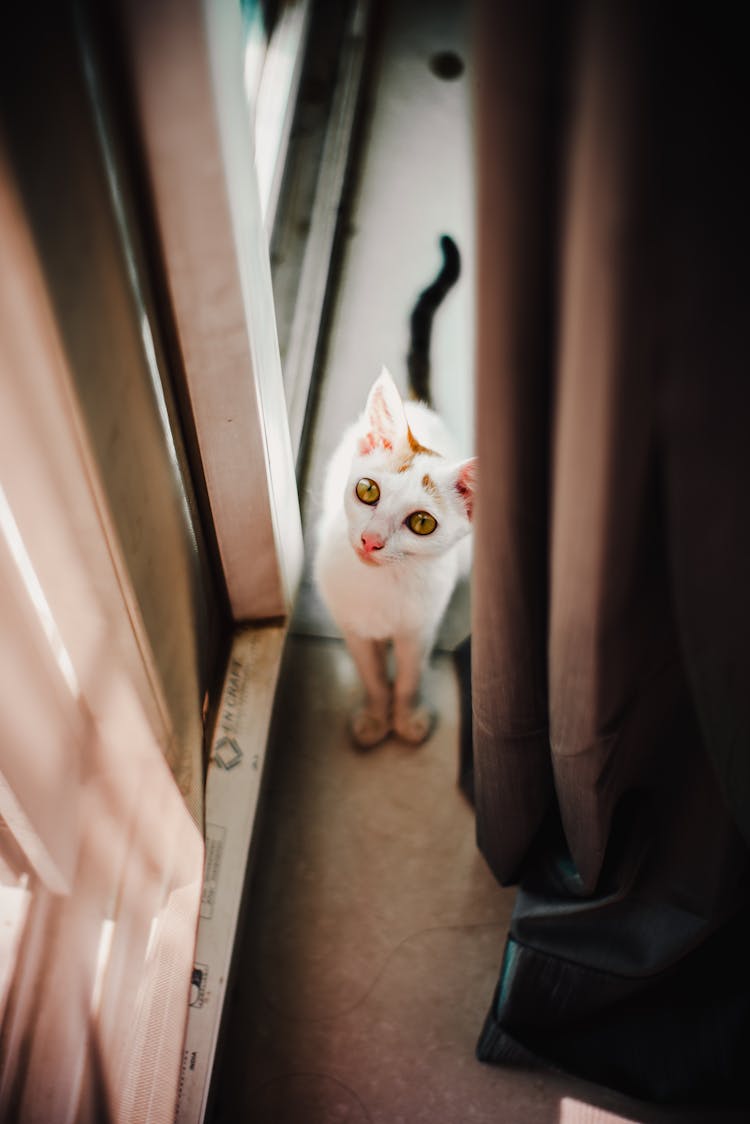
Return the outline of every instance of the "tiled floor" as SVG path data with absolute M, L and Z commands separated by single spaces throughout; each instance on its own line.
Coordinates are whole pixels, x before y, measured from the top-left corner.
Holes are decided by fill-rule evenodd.
M 458 688 L 449 649 L 468 628 L 466 591 L 456 600 L 426 687 L 440 713 L 439 725 L 429 743 L 415 751 L 393 742 L 367 754 L 354 751 L 346 735 L 346 716 L 359 691 L 350 662 L 306 577 L 282 681 L 256 863 L 219 1067 L 213 1124 L 496 1124 L 600 1124 L 617 1118 L 657 1124 L 740 1120 L 728 1113 L 656 1110 L 558 1075 L 482 1066 L 473 1051 L 497 977 L 513 894 L 497 887 L 475 847 L 473 812 L 458 790 Z M 437 236 L 445 230 L 455 235 L 463 252 L 465 273 L 438 315 L 432 342 L 436 397 L 468 448 L 471 438 L 472 196 L 468 80 L 442 81 L 431 72 L 428 60 L 436 51 L 456 50 L 470 69 L 466 7 L 447 0 L 391 4 L 381 67 L 333 322 L 304 495 L 308 542 L 323 468 L 342 424 L 359 411 L 369 384 L 385 361 L 403 386 L 407 317 L 411 303 L 438 264 Z

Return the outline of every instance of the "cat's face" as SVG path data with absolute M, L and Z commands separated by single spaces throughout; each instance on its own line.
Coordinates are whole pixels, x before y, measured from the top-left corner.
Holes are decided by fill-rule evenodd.
M 420 445 L 410 430 L 399 393 L 390 375 L 384 370 L 374 384 L 369 396 L 356 452 L 351 465 L 344 500 L 350 543 L 364 564 L 382 566 L 414 557 L 432 557 L 442 554 L 470 531 L 477 461 L 450 462 L 436 452 Z

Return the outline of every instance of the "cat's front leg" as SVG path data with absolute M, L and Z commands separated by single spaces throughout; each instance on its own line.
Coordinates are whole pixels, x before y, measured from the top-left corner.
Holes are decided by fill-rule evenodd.
M 352 736 L 356 744 L 362 748 L 371 748 L 385 739 L 391 731 L 391 689 L 388 681 L 386 667 L 386 643 L 345 632 L 345 639 L 364 686 L 366 694 L 364 704 L 353 713 L 350 726 Z
M 393 724 L 394 731 L 402 740 L 414 745 L 421 744 L 429 737 L 435 722 L 435 713 L 419 699 L 423 673 L 432 645 L 432 638 L 413 634 L 404 634 L 394 637 L 394 649 L 396 669 Z

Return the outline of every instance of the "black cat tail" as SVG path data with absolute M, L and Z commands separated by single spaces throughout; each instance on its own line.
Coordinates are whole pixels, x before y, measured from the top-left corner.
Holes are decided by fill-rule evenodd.
M 415 398 L 430 404 L 430 343 L 432 323 L 435 312 L 449 290 L 460 276 L 460 254 L 455 242 L 446 234 L 439 239 L 443 257 L 443 265 L 435 280 L 422 291 L 411 314 L 410 323 L 410 348 L 407 360 L 410 391 Z

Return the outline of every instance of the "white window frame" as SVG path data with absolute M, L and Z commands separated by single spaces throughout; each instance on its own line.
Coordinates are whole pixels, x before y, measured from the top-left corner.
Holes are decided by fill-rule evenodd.
M 254 157 L 254 128 L 245 92 L 242 45 L 244 33 L 239 3 L 204 0 L 142 0 L 122 7 L 139 120 L 162 255 L 215 532 L 233 618 L 236 622 L 283 617 L 289 612 L 300 578 L 303 547 L 295 473 L 278 347 L 268 247 Z

